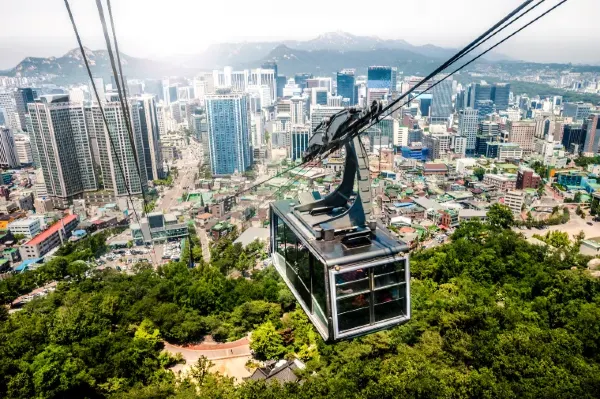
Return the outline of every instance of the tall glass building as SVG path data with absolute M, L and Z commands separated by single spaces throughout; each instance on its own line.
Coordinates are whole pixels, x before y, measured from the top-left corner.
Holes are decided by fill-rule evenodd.
M 355 76 L 355 70 L 343 70 L 337 73 L 337 94 L 343 98 L 347 98 L 350 106 L 356 105 L 358 100 L 355 95 L 356 94 L 355 85 L 356 81 Z
M 465 108 L 459 112 L 459 127 L 458 132 L 461 137 L 466 137 L 467 141 L 466 146 L 466 150 L 467 154 L 471 154 L 475 152 L 476 146 L 476 135 L 477 137 L 479 123 L 478 116 L 479 113 L 477 109 L 469 108 Z
M 146 174 L 149 180 L 156 180 L 164 178 L 163 167 L 163 162 L 160 144 L 159 124 L 158 120 L 156 103 L 153 95 L 145 95 L 134 98 L 131 102 L 131 110 L 132 126 L 136 134 L 142 138 L 144 158 L 144 162 L 146 170 Z
M 303 153 L 307 149 L 310 133 L 308 126 L 292 126 L 291 136 L 290 151 L 292 161 L 293 160 L 302 159 Z
M 395 67 L 385 66 L 369 66 L 368 69 L 368 74 L 367 87 L 370 89 L 387 89 L 391 91 L 396 90 L 397 70 Z
M 33 151 L 42 171 L 48 195 L 54 199 L 61 205 L 68 205 L 72 199 L 85 191 L 96 191 L 97 185 L 89 137 L 84 114 L 84 108 L 80 105 L 70 104 L 68 95 L 56 95 L 54 96 L 42 96 L 38 101 L 28 104 L 32 131 L 30 135 Z
M 205 99 L 208 125 L 208 135 L 211 169 L 213 175 L 229 175 L 247 170 L 252 165 L 252 158 L 250 140 L 250 126 L 248 108 L 248 98 L 246 94 L 240 93 L 232 93 L 223 91 L 222 94 L 207 95 Z
M 452 79 L 447 79 L 434 86 L 432 90 L 432 98 L 431 111 L 430 115 L 432 120 L 439 121 L 447 120 L 453 112 L 452 101 L 452 86 L 453 82 Z

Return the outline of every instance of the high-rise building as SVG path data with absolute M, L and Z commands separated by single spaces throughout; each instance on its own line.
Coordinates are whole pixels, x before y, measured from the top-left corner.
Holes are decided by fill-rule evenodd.
M 142 139 L 139 129 L 133 128 L 133 147 L 128 132 L 125 117 L 119 102 L 105 102 L 103 106 L 108 124 L 108 130 L 105 126 L 99 106 L 97 104 L 85 106 L 85 115 L 92 147 L 97 154 L 95 158 L 99 164 L 102 174 L 103 189 L 112 191 L 117 196 L 127 196 L 129 191 L 133 195 L 141 195 L 146 189 L 148 184 Z M 139 164 L 139 171 L 134 157 L 137 156 Z
M 15 97 L 16 111 L 17 111 L 21 127 L 23 130 L 27 131 L 25 115 L 28 113 L 27 104 L 33 103 L 37 95 L 35 91 L 31 88 L 18 88 L 15 93 Z
M 367 85 L 368 89 L 386 89 L 391 92 L 396 89 L 396 77 L 397 69 L 393 67 L 387 66 L 368 66 Z
M 212 174 L 217 175 L 229 175 L 246 171 L 252 165 L 252 158 L 250 142 L 250 124 L 248 112 L 248 98 L 246 94 L 226 92 L 224 91 L 220 94 L 205 96 L 208 126 L 209 148 Z
M 131 108 L 132 128 L 136 131 L 135 134 L 141 136 L 143 145 L 144 161 L 148 180 L 156 180 L 164 178 L 163 167 L 163 162 L 159 140 L 160 136 L 157 112 L 154 96 L 150 95 L 146 95 L 131 99 Z
M 283 75 L 278 75 L 277 78 L 277 98 L 283 98 L 284 96 L 284 89 L 287 83 L 287 77 Z
M 492 86 L 486 83 L 473 83 L 469 88 L 469 97 L 468 106 L 477 109 L 477 101 L 483 101 L 492 100 Z
M 477 109 L 478 111 L 479 122 L 484 121 L 487 117 L 495 112 L 495 109 L 493 101 L 489 100 L 477 100 L 475 105 L 475 109 Z
M 343 107 L 331 107 L 319 105 L 314 105 L 316 106 L 311 106 L 310 111 L 311 132 L 314 134 L 316 128 L 322 121 L 325 117 L 330 117 L 343 110 Z
M 90 140 L 86 126 L 83 106 L 69 103 L 69 95 L 57 95 L 53 96 L 44 96 L 32 103 L 28 104 L 32 130 L 31 135 L 32 147 L 43 173 L 48 195 L 63 207 L 85 191 L 94 191 L 98 188 L 94 168 Z
M 305 102 L 303 98 L 299 97 L 292 97 L 290 100 L 290 116 L 292 125 L 303 125 L 305 121 Z
M 593 105 L 589 103 L 577 102 L 575 103 L 567 102 L 563 104 L 563 111 L 562 115 L 565 117 L 570 117 L 574 119 L 572 120 L 579 121 L 583 121 L 587 120 L 593 106 Z
M 328 92 L 326 88 L 322 87 L 316 87 L 311 89 L 311 105 L 323 105 L 327 106 L 328 104 Z
M 20 165 L 30 165 L 34 163 L 33 155 L 31 145 L 30 137 L 24 134 L 14 134 L 15 146 L 17 155 Z
M 535 147 L 534 137 L 535 137 L 536 124 L 535 121 L 510 121 L 507 123 L 508 135 L 508 143 L 517 143 L 525 153 L 533 151 Z
M 467 138 L 466 149 L 466 153 L 469 154 L 473 153 L 476 147 L 476 138 L 478 130 L 479 119 L 478 118 L 478 110 L 471 108 L 465 108 L 459 112 L 459 119 L 458 132 L 460 136 Z
M 356 92 L 355 85 L 356 85 L 355 70 L 351 69 L 345 69 L 337 73 L 337 94 L 343 98 L 347 98 L 350 106 L 356 105 L 358 100 L 355 96 Z
M 600 149 L 600 114 L 589 114 L 587 121 L 587 128 L 585 140 L 582 150 L 583 153 L 592 154 L 597 154 Z
M 105 85 L 104 80 L 101 78 L 93 78 L 93 80 L 101 102 L 104 102 L 106 98 Z M 97 102 L 97 98 L 96 98 L 95 94 L 92 94 L 91 99 L 92 102 Z M 90 82 L 89 91 L 90 93 L 94 93 L 93 87 L 92 86 Z
M 292 160 L 302 159 L 303 153 L 307 149 L 310 136 L 310 131 L 308 126 L 292 126 L 291 131 L 291 140 L 289 152 Z
M 565 124 L 563 128 L 563 133 L 561 142 L 565 149 L 571 151 L 572 145 L 576 145 L 580 151 L 583 147 L 586 140 L 587 128 L 584 124 Z
M 21 130 L 21 125 L 18 113 L 16 107 L 15 98 L 13 92 L 0 92 L 0 109 L 3 110 L 3 113 L 5 121 L 5 125 L 9 128 L 15 130 Z
M 453 112 L 452 105 L 452 89 L 453 81 L 450 79 L 446 79 L 432 88 L 432 101 L 430 117 L 431 119 L 431 123 L 446 121 Z
M 431 94 L 423 94 L 418 97 L 419 103 L 419 107 L 420 113 L 422 117 L 429 117 L 430 115 L 433 98 Z
M 21 166 L 16 152 L 16 147 L 14 138 L 10 130 L 4 127 L 0 127 L 0 167 L 5 168 L 15 168 Z
M 312 78 L 313 74 L 303 73 L 296 73 L 294 77 L 295 84 L 299 86 L 301 90 L 302 89 L 307 88 L 307 80 Z
M 504 110 L 508 109 L 509 105 L 510 93 L 511 86 L 507 83 L 495 83 L 492 88 L 491 99 L 494 103 L 497 110 Z

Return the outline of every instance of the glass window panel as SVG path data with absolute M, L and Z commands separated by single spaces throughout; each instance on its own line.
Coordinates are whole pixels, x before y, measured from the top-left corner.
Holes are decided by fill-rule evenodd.
M 338 315 L 338 328 L 340 332 L 346 331 L 352 329 L 368 325 L 370 324 L 370 309 L 367 307 L 355 311 L 342 314 Z
M 405 295 L 404 291 L 398 299 L 396 299 L 374 305 L 374 314 L 376 323 L 377 322 L 407 315 L 406 314 L 406 301 Z
M 310 289 L 311 282 L 310 277 L 310 253 L 308 249 L 302 242 L 298 241 L 297 247 L 297 251 L 296 266 L 298 273 L 298 275 L 306 287 Z
M 341 297 L 354 294 L 361 293 L 369 291 L 369 278 L 365 278 L 358 281 L 341 284 L 336 285 L 336 293 L 337 297 Z
M 285 232 L 286 247 L 285 256 L 286 261 L 291 265 L 295 265 L 296 260 L 297 244 L 297 239 L 293 231 L 286 227 Z
M 336 285 L 340 285 L 355 281 L 364 279 L 368 279 L 369 276 L 368 269 L 358 269 L 350 272 L 340 273 L 335 275 L 335 281 Z
M 374 288 L 376 289 L 405 282 L 405 275 L 404 262 L 402 261 L 374 267 Z
M 319 315 L 323 317 L 325 325 L 327 325 L 326 317 L 325 316 L 327 308 L 326 301 L 326 294 L 325 277 L 326 269 L 324 265 L 311 254 L 310 255 L 313 263 L 312 286 L 312 295 L 319 309 L 315 309 L 313 306 L 313 311 Z
M 369 307 L 370 299 L 370 293 L 360 294 L 353 296 L 337 300 L 337 311 L 339 315 L 346 312 L 351 312 L 360 309 Z
M 286 247 L 285 238 L 285 225 L 281 219 L 278 219 L 276 235 L 277 246 L 276 250 L 280 255 L 285 256 L 285 245 Z

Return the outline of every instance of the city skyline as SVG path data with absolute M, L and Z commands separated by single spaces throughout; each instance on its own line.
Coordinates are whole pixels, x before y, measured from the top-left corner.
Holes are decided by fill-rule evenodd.
M 352 7 L 341 9 L 335 5 L 307 1 L 305 7 L 288 10 L 284 4 L 275 11 L 259 6 L 236 11 L 236 7 L 229 7 L 226 27 L 221 18 L 198 18 L 202 15 L 221 15 L 223 11 L 218 4 L 202 4 L 181 0 L 170 2 L 168 8 L 142 5 L 141 0 L 114 3 L 114 12 L 122 51 L 133 56 L 168 61 L 176 56 L 198 54 L 214 43 L 295 40 L 310 40 L 326 32 L 341 31 L 360 36 L 377 36 L 383 39 L 403 39 L 414 45 L 430 44 L 447 48 L 455 48 L 467 43 L 481 33 L 491 24 L 521 2 L 516 0 L 483 4 L 474 0 L 461 0 L 452 4 L 438 0 L 431 0 L 421 3 L 417 14 L 427 15 L 428 19 L 404 18 L 399 25 L 396 18 L 407 10 L 400 4 L 387 5 L 388 12 L 382 13 L 375 9 L 359 10 Z M 579 0 L 569 2 L 498 49 L 500 53 L 515 59 L 540 62 L 600 63 L 600 57 L 589 51 L 600 30 L 595 23 L 594 17 L 600 9 L 600 4 L 593 0 Z M 19 2 L 12 1 L 5 5 L 3 12 L 6 16 L 0 36 L 0 69 L 12 68 L 25 57 L 39 57 L 60 56 L 76 46 L 63 2 L 43 2 L 39 0 L 26 0 Z M 83 41 L 90 49 L 101 49 L 103 40 L 95 3 L 78 1 L 72 3 L 75 18 L 79 21 Z M 328 21 L 326 28 L 321 24 L 293 24 L 293 20 L 304 21 L 314 15 L 334 15 L 339 17 Z M 567 30 L 556 30 L 564 20 L 578 20 Z M 20 22 L 24 18 L 37 21 L 35 31 Z M 363 20 L 372 17 L 382 23 L 364 25 Z

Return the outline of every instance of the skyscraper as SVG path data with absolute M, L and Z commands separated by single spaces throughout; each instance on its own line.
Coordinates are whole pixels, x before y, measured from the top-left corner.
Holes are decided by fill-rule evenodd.
M 508 142 L 518 144 L 524 152 L 532 152 L 535 148 L 535 144 L 534 139 L 535 135 L 536 125 L 535 121 L 509 121 L 507 124 L 507 129 L 509 133 L 508 138 Z
M 308 146 L 308 143 L 310 135 L 309 126 L 293 126 L 291 130 L 290 156 L 292 160 L 301 159 L 305 150 Z
M 21 127 L 23 130 L 27 131 L 25 116 L 28 113 L 27 104 L 34 102 L 36 96 L 36 92 L 31 88 L 19 88 L 15 93 L 15 97 L 16 111 L 17 111 Z
M 16 152 L 16 147 L 14 138 L 10 130 L 4 127 L 0 127 L 0 167 L 7 168 L 15 168 L 21 166 Z
M 211 168 L 213 175 L 230 175 L 236 172 L 244 172 L 250 167 L 252 160 L 250 142 L 250 125 L 248 111 L 248 99 L 246 94 L 223 92 L 219 94 L 205 96 L 208 127 L 209 148 L 210 154 Z
M 431 123 L 446 121 L 452 113 L 452 87 L 453 81 L 450 79 L 446 79 L 433 87 L 432 91 L 431 118 Z
M 0 92 L 0 107 L 3 111 L 6 126 L 14 130 L 20 130 L 21 126 L 18 114 L 16 109 L 16 105 L 14 95 L 12 92 Z
M 119 102 L 106 102 L 103 106 L 108 124 L 108 130 L 104 124 L 99 105 L 85 106 L 85 113 L 91 144 L 97 154 L 95 158 L 99 163 L 102 174 L 103 188 L 114 192 L 116 196 L 127 196 L 129 191 L 133 195 L 140 195 L 147 187 L 148 177 L 147 179 L 145 160 L 142 139 L 139 129 L 133 128 L 134 142 L 132 147 L 127 129 L 126 120 Z M 135 151 L 140 164 L 139 174 L 133 152 Z
M 599 152 L 600 148 L 600 114 L 589 114 L 587 121 L 587 128 L 585 140 L 582 150 L 582 152 L 595 155 Z
M 131 116 L 133 123 L 132 127 L 142 139 L 145 165 L 147 178 L 150 180 L 157 180 L 163 178 L 163 162 L 159 140 L 160 139 L 159 126 L 156 105 L 153 95 L 145 95 L 131 99 L 131 107 L 132 111 Z
M 311 131 L 314 135 L 315 130 L 325 117 L 330 117 L 344 109 L 343 107 L 331 107 L 319 105 L 314 105 L 316 106 L 311 106 L 310 111 Z
M 83 106 L 69 103 L 69 95 L 57 95 L 53 96 L 43 96 L 33 103 L 27 104 L 31 120 L 31 133 L 32 147 L 43 173 L 48 195 L 54 199 L 56 203 L 65 206 L 85 191 L 95 191 L 97 187 L 96 177 L 93 165 L 89 136 L 86 127 Z
M 321 87 L 311 88 L 311 105 L 327 105 L 328 93 L 327 89 Z
M 353 106 L 357 104 L 357 98 L 355 98 L 356 91 L 355 88 L 356 81 L 355 76 L 355 70 L 349 69 L 345 69 L 337 73 L 337 94 L 343 98 L 347 98 L 349 101 L 349 105 Z
M 312 78 L 312 74 L 304 73 L 297 73 L 294 77 L 295 84 L 297 84 L 300 88 L 301 89 L 307 88 L 307 80 Z
M 471 108 L 465 108 L 459 112 L 459 121 L 458 132 L 461 137 L 466 137 L 467 141 L 466 146 L 466 153 L 469 154 L 473 153 L 476 147 L 476 138 L 478 130 L 478 110 Z
M 292 97 L 290 100 L 290 116 L 292 125 L 303 125 L 305 121 L 305 107 L 304 109 L 305 102 L 303 98 L 299 97 Z
M 586 140 L 587 128 L 585 125 L 579 124 L 565 124 L 563 128 L 562 143 L 566 150 L 570 151 L 573 145 L 577 145 L 578 149 L 581 150 Z
M 492 94 L 491 98 L 495 105 L 496 110 L 502 111 L 508 109 L 509 103 L 511 85 L 507 83 L 495 83 L 492 88 Z
M 397 89 L 394 87 L 392 87 L 395 82 L 395 75 L 392 67 L 388 66 L 369 66 L 368 69 L 368 74 L 367 87 L 370 89 L 387 89 L 390 91 Z
M 572 103 L 568 102 L 563 104 L 563 116 L 572 118 L 576 121 L 585 121 L 588 117 L 592 108 L 592 104 L 580 102 Z

